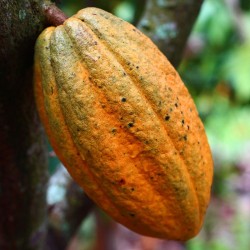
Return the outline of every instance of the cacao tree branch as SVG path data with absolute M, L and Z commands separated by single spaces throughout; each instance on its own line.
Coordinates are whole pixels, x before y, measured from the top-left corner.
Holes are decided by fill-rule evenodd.
M 137 26 L 143 33 L 150 37 L 159 48 L 167 57 L 176 68 L 180 63 L 185 46 L 189 35 L 200 10 L 203 0 L 147 0 L 146 8 Z
M 87 196 L 83 191 L 72 179 L 64 168 L 60 167 L 56 172 L 51 178 L 49 182 L 49 190 L 57 189 L 58 187 L 62 190 L 64 190 L 65 194 L 60 200 L 53 204 L 50 204 L 49 211 L 49 224 L 47 242 L 46 246 L 46 250 L 62 250 L 67 249 L 68 244 L 71 238 L 76 234 L 78 229 L 82 222 L 87 216 L 94 205 L 93 203 Z
M 64 12 L 59 9 L 56 5 L 52 4 L 44 4 L 43 7 L 44 13 L 48 24 L 52 26 L 57 26 L 63 24 L 63 23 L 67 18 L 67 17 Z
M 42 249 L 43 240 L 45 236 L 46 208 L 45 196 L 47 177 L 47 159 L 44 133 L 37 116 L 33 94 L 32 79 L 33 49 L 35 41 L 38 35 L 44 27 L 45 23 L 45 18 L 41 7 L 41 3 L 46 1 L 33 0 L 0 0 L 0 25 L 1 29 L 0 40 L 1 47 L 0 52 L 0 128 L 0 216 L 0 249 L 10 250 L 21 249 Z

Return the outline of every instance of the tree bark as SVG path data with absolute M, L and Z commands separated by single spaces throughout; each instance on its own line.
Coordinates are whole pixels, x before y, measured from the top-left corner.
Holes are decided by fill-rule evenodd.
M 47 158 L 44 132 L 41 126 L 36 112 L 33 92 L 32 75 L 33 53 L 34 44 L 38 35 L 44 27 L 46 20 L 41 10 L 42 5 L 45 1 L 33 0 L 0 0 L 0 42 L 1 46 L 0 55 L 0 144 L 0 249 L 8 250 L 23 249 L 42 249 L 43 240 L 45 236 L 46 210 L 46 205 L 45 196 L 47 177 Z
M 183 55 L 183 51 L 185 47 L 188 38 L 195 21 L 199 13 L 203 0 L 147 0 L 146 8 L 137 26 L 143 33 L 150 37 L 159 48 L 167 57 L 174 67 L 178 67 Z

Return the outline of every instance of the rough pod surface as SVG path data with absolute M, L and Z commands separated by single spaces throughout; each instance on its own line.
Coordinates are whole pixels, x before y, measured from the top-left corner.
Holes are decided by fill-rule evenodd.
M 38 38 L 35 51 L 35 92 L 39 113 L 53 148 L 74 179 L 83 187 L 85 192 L 105 211 L 118 222 L 141 234 L 155 237 L 180 240 L 186 240 L 196 235 L 200 230 L 209 201 L 213 167 L 210 149 L 208 144 L 203 125 L 198 116 L 196 108 L 187 90 L 176 71 L 152 42 L 132 25 L 102 10 L 94 8 L 85 8 L 59 26 L 47 28 Z

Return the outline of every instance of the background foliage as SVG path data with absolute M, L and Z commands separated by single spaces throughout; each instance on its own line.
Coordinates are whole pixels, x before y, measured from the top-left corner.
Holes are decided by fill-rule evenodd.
M 205 0 L 198 19 L 188 42 L 181 65 L 178 70 L 195 101 L 205 126 L 214 157 L 215 172 L 212 198 L 203 230 L 198 236 L 184 245 L 172 244 L 172 249 L 204 250 L 208 249 L 219 250 L 232 250 L 236 249 L 245 250 L 250 250 L 250 122 L 250 0 Z M 143 1 L 135 0 L 87 1 L 74 0 L 70 1 L 62 1 L 59 5 L 69 16 L 84 7 L 94 5 L 109 11 L 135 24 L 143 10 Z M 91 249 L 97 236 L 97 226 L 109 228 L 112 223 L 106 216 L 98 211 L 98 215 L 91 214 L 83 224 L 73 249 Z M 151 240 L 152 248 L 146 248 L 151 244 L 132 244 L 134 235 L 116 225 L 116 238 L 120 239 L 119 249 L 166 249 L 163 242 Z M 49 198 L 56 194 L 63 195 L 58 188 L 49 192 Z M 50 165 L 52 170 L 58 162 L 53 160 Z

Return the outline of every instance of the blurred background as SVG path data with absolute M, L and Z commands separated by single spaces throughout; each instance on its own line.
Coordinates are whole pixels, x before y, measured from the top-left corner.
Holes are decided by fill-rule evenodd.
M 178 70 L 182 78 L 194 99 L 205 126 L 210 145 L 213 153 L 214 163 L 214 178 L 211 202 L 207 214 L 203 229 L 197 237 L 183 244 L 178 242 L 159 240 L 140 236 L 115 223 L 106 215 L 96 208 L 92 209 L 81 225 L 79 230 L 70 245 L 68 249 L 75 250 L 161 250 L 165 249 L 174 250 L 250 250 L 250 244 L 250 0 L 205 0 L 186 47 L 183 58 Z M 140 0 L 135 1 L 131 0 L 111 0 L 107 1 L 101 0 L 91 1 L 75 0 L 65 1 L 58 2 L 59 7 L 70 16 L 80 9 L 90 5 L 94 2 L 96 6 L 106 10 L 136 25 L 142 12 L 146 1 Z M 60 168 L 60 163 L 51 151 L 50 172 L 54 173 L 60 169 L 60 178 L 50 184 L 48 194 L 48 202 L 53 205 L 63 199 L 65 192 L 63 184 L 64 178 L 68 178 L 66 172 Z

